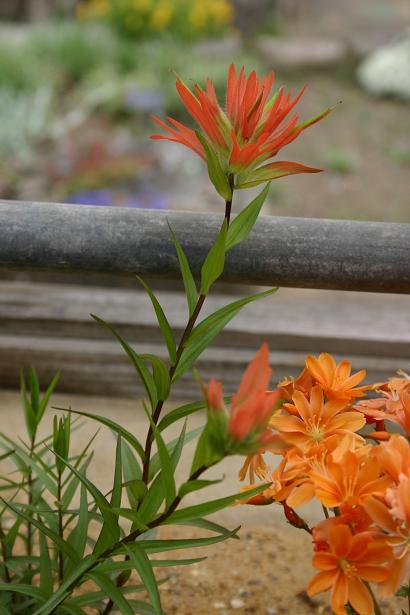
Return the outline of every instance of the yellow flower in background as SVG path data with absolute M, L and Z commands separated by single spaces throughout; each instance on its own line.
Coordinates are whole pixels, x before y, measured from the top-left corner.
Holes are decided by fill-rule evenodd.
M 234 12 L 232 0 L 81 0 L 76 9 L 76 18 L 80 21 L 103 19 L 121 31 L 137 36 L 143 36 L 167 30 L 183 40 L 191 40 L 203 36 L 221 35 L 233 21 Z
M 173 9 L 169 3 L 161 3 L 156 7 L 155 7 L 151 15 L 149 24 L 151 28 L 157 31 L 164 30 L 169 24 L 173 16 Z
M 152 9 L 153 8 L 152 4 L 152 0 L 132 0 L 132 5 L 135 10 L 138 11 L 145 13 L 149 13 Z

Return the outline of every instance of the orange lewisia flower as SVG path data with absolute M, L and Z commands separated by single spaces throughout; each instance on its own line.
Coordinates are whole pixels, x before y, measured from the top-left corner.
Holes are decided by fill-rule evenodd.
M 364 504 L 364 508 L 372 519 L 382 530 L 384 539 L 393 551 L 393 557 L 388 565 L 389 577 L 380 585 L 381 595 L 392 596 L 403 583 L 407 583 L 410 573 L 410 479 L 403 475 L 400 479 L 397 486 L 386 491 L 385 503 L 375 498 L 368 499 Z
M 321 353 L 319 357 L 309 356 L 306 359 L 306 366 L 312 376 L 315 380 L 323 389 L 328 398 L 349 401 L 354 398 L 363 396 L 363 392 L 369 388 L 368 386 L 356 387 L 366 376 L 366 370 L 361 370 L 355 374 L 351 375 L 351 365 L 348 360 L 343 360 L 337 365 L 333 357 L 327 353 Z
M 362 505 L 366 498 L 375 495 L 383 495 L 385 491 L 392 483 L 390 477 L 383 476 L 379 465 L 375 456 L 371 454 L 362 455 L 368 451 L 368 447 L 364 447 L 355 451 L 348 451 L 336 462 L 330 458 L 324 468 L 312 471 L 309 475 L 315 486 L 315 495 L 324 506 L 332 508 L 343 504 L 356 505 Z
M 313 595 L 332 588 L 331 597 L 332 608 L 336 615 L 346 615 L 345 605 L 349 602 L 359 615 L 372 615 L 374 611 L 373 601 L 370 593 L 363 581 L 371 581 L 380 582 L 385 580 L 389 571 L 381 566 L 390 556 L 390 550 L 387 545 L 375 541 L 371 535 L 365 534 L 352 535 L 350 528 L 346 525 L 336 524 L 328 530 L 328 550 L 316 552 L 313 558 L 313 566 L 321 571 L 311 580 L 307 589 L 309 595 Z
M 375 453 L 377 456 L 377 460 L 383 472 L 390 476 L 396 484 L 402 475 L 410 476 L 410 445 L 407 439 L 397 434 L 393 434 L 388 442 L 382 444 L 375 449 Z
M 284 176 L 299 173 L 321 171 L 293 162 L 276 162 L 260 167 L 262 163 L 272 158 L 285 146 L 295 140 L 302 131 L 327 115 L 330 109 L 307 121 L 299 123 L 297 114 L 288 117 L 304 93 L 304 89 L 294 98 L 282 88 L 272 96 L 271 92 L 274 79 L 273 72 L 259 80 L 254 70 L 247 78 L 243 66 L 238 75 L 232 63 L 228 74 L 225 110 L 220 106 L 217 99 L 213 82 L 208 79 L 205 90 L 195 83 L 192 92 L 179 78 L 176 83 L 178 93 L 184 105 L 201 130 L 200 134 L 168 116 L 168 124 L 153 116 L 154 121 L 166 131 L 167 135 L 157 134 L 152 135 L 151 139 L 165 139 L 180 143 L 191 149 L 205 160 L 209 157 L 208 147 L 216 155 L 222 171 L 227 179 L 231 176 L 235 176 L 235 187 L 244 188 L 252 186 Z
M 337 434 L 341 436 L 358 430 L 365 425 L 365 418 L 359 411 L 343 411 L 346 406 L 345 400 L 331 400 L 325 403 L 323 397 L 323 392 L 321 386 L 314 386 L 311 392 L 309 401 L 302 392 L 296 390 L 293 396 L 294 407 L 285 403 L 284 408 L 289 410 L 291 414 L 274 415 L 270 422 L 271 426 L 278 430 L 285 441 L 299 447 L 307 446 L 311 447 L 331 436 Z

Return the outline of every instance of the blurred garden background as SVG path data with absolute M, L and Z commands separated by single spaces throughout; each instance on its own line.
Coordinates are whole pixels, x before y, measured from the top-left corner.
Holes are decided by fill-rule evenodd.
M 261 71 L 275 70 L 277 87 L 284 84 L 296 91 L 306 83 L 309 87 L 299 107 L 302 119 L 334 104 L 334 113 L 292 145 L 280 157 L 326 169 L 320 176 L 301 176 L 274 182 L 265 214 L 410 222 L 410 4 L 408 0 L 241 0 L 0 0 L 0 198 L 163 209 L 212 210 L 220 209 L 202 162 L 187 150 L 173 143 L 148 141 L 149 134 L 156 131 L 149 114 L 172 115 L 187 122 L 175 90 L 175 73 L 202 83 L 208 75 L 215 81 L 218 92 L 223 93 L 227 67 L 231 62 Z

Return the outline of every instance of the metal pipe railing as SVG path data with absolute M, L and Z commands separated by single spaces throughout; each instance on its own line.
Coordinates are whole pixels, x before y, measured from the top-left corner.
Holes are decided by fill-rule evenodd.
M 168 212 L 115 208 L 9 201 L 0 201 L 0 269 L 19 269 L 35 271 L 109 272 L 121 274 L 137 273 L 146 277 L 169 278 L 180 277 L 178 263 L 167 224 L 167 219 L 180 240 L 195 273 L 199 273 L 202 262 L 221 224 L 223 214 Z M 399 293 L 410 293 L 410 224 L 404 224 L 339 220 L 276 217 L 262 216 L 245 242 L 231 250 L 226 259 L 224 281 L 273 286 Z

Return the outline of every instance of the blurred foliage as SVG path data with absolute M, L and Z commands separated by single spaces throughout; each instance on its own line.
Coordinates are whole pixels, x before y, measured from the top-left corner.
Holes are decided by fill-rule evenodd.
M 86 124 L 95 114 L 102 113 L 114 122 L 120 119 L 130 121 L 130 128 L 147 131 L 151 128 L 149 122 L 139 123 L 135 121 L 138 117 L 146 118 L 149 113 L 171 112 L 176 115 L 181 113 L 171 71 L 182 74 L 201 83 L 212 74 L 219 96 L 224 90 L 227 68 L 231 60 L 231 54 L 215 53 L 200 46 L 177 40 L 167 32 L 150 39 L 139 41 L 119 35 L 115 30 L 103 24 L 55 21 L 48 24 L 24 27 L 18 36 L 0 40 L 0 156 L 9 167 L 25 167 L 35 161 L 39 145 L 45 140 L 59 140 L 71 131 Z M 249 69 L 260 69 L 260 63 L 251 53 L 236 53 L 236 61 Z
M 234 17 L 234 11 L 231 0 L 84 0 L 77 6 L 77 17 L 80 21 L 89 20 L 102 20 L 112 25 L 118 31 L 135 39 L 140 39 L 157 35 L 162 32 L 167 31 L 181 40 L 194 40 L 202 37 L 223 35 L 232 25 Z
M 350 174 L 355 172 L 360 164 L 360 160 L 355 152 L 349 150 L 333 149 L 328 151 L 322 156 L 323 164 L 326 170 L 329 170 L 341 174 Z

